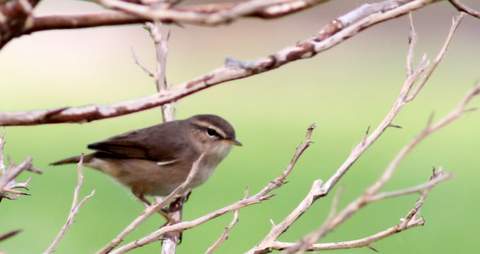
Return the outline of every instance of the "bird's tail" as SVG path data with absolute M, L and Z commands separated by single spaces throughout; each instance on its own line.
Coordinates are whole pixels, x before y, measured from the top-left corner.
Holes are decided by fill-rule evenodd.
M 58 165 L 71 164 L 78 163 L 80 160 L 81 156 L 73 156 L 65 159 L 50 163 L 50 165 L 56 166 Z M 85 162 L 89 162 L 92 158 L 93 157 L 92 154 L 88 154 L 83 156 L 83 161 Z

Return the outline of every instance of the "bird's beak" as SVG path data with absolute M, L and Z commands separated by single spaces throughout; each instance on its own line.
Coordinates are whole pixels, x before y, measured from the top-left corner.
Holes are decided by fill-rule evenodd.
M 231 140 L 231 143 L 234 145 L 239 146 L 243 146 L 242 143 L 235 139 Z

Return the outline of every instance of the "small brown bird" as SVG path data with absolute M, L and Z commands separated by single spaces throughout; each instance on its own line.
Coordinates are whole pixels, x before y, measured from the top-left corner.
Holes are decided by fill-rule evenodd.
M 109 175 L 124 185 L 131 189 L 132 193 L 141 200 L 148 203 L 144 195 L 166 196 L 186 180 L 194 162 L 204 153 L 203 159 L 199 162 L 199 168 L 189 187 L 194 188 L 205 182 L 217 166 L 225 157 L 234 145 L 242 146 L 240 142 L 236 140 L 235 129 L 224 119 L 215 115 L 196 115 L 187 119 L 168 122 L 129 132 L 95 143 L 88 145 L 89 149 L 96 151 L 84 156 L 84 165 L 98 170 Z M 59 165 L 79 162 L 81 156 L 75 156 L 52 163 L 51 165 Z

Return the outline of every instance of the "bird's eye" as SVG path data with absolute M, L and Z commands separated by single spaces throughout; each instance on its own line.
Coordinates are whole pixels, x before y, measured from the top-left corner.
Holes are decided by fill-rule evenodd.
M 211 128 L 207 128 L 207 134 L 211 137 L 219 137 L 219 135 L 215 130 Z

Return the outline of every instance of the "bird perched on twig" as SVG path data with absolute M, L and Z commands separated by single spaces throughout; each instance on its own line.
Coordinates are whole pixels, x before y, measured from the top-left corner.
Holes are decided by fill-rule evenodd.
M 194 115 L 188 119 L 172 121 L 133 131 L 106 139 L 106 140 L 87 145 L 89 149 L 95 150 L 95 152 L 85 155 L 83 159 L 84 165 L 98 170 L 109 175 L 130 189 L 134 195 L 144 202 L 149 204 L 144 195 L 166 196 L 178 186 L 183 183 L 188 176 L 194 162 L 203 154 L 198 170 L 190 184 L 190 189 L 198 186 L 206 181 L 216 167 L 226 156 L 234 145 L 242 146 L 240 142 L 236 140 L 235 130 L 229 122 L 218 115 Z M 80 162 L 80 156 L 75 156 L 52 163 L 51 165 L 60 165 Z

